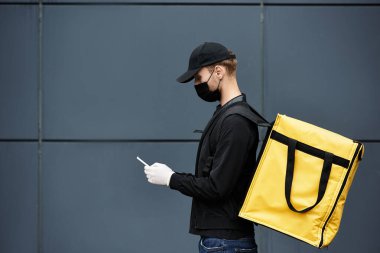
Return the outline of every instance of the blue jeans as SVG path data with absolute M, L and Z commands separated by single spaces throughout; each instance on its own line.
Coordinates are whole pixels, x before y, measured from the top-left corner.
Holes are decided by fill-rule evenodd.
M 242 252 L 249 253 L 257 253 L 257 246 L 255 242 L 254 238 L 244 238 L 236 240 L 230 240 L 222 239 L 207 237 L 201 237 L 200 241 L 199 242 L 199 253 L 217 252 L 230 253 Z

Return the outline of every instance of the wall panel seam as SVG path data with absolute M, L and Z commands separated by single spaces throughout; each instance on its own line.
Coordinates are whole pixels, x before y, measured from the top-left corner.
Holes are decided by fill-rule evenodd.
M 39 0 L 38 11 L 38 85 L 37 89 L 38 99 L 38 152 L 37 157 L 38 161 L 37 176 L 37 237 L 37 253 L 43 253 L 43 169 L 42 165 L 43 153 L 43 61 L 43 5 L 42 0 Z
M 42 143 L 198 143 L 200 139 L 42 139 Z M 22 142 L 27 143 L 34 143 L 38 144 L 39 140 L 37 139 L 0 139 L 0 143 L 4 143 L 11 142 L 18 143 Z M 354 139 L 363 143 L 380 143 L 380 139 Z
M 259 2 L 255 3 L 229 2 L 231 3 L 205 2 L 141 2 L 100 2 L 91 2 L 77 1 L 75 2 L 44 2 L 43 5 L 48 6 L 113 6 L 176 6 L 256 6 L 258 7 L 262 4 Z M 378 3 L 265 3 L 265 6 L 290 7 L 373 7 L 380 6 L 380 2 Z M 0 0 L 0 5 L 34 5 L 38 6 L 40 2 L 1 2 Z

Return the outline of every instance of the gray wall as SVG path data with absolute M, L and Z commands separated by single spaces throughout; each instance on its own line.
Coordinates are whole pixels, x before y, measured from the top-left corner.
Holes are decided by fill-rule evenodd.
M 192 131 L 204 127 L 216 105 L 201 102 L 191 85 L 179 85 L 174 80 L 187 66 L 188 56 L 194 47 L 203 41 L 219 41 L 235 51 L 239 61 L 238 80 L 250 103 L 272 121 L 277 112 L 293 116 L 365 142 L 366 152 L 349 194 L 339 233 L 327 251 L 338 253 L 364 252 L 375 253 L 380 252 L 378 236 L 380 205 L 377 200 L 380 189 L 380 164 L 377 157 L 380 151 L 380 98 L 380 1 L 366 0 L 265 1 L 264 8 L 260 8 L 259 1 L 175 1 L 112 1 L 90 0 L 44 1 L 40 7 L 37 1 L 0 1 L 0 253 L 147 252 L 197 252 L 198 237 L 187 234 L 191 199 L 169 189 L 147 184 L 142 167 L 135 158 L 138 154 L 149 163 L 159 161 L 167 164 L 177 171 L 192 172 L 199 136 Z M 306 244 L 263 227 L 257 227 L 257 236 L 260 252 L 276 253 L 313 252 L 321 251 Z M 261 11 L 265 22 L 260 22 Z

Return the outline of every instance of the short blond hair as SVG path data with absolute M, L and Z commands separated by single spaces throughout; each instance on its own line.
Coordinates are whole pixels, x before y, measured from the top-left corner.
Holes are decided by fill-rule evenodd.
M 227 74 L 231 76 L 235 76 L 236 78 L 237 60 L 234 56 L 234 58 L 227 59 L 220 62 L 218 62 L 208 66 L 207 67 L 210 73 L 212 72 L 215 67 L 215 66 L 220 65 L 224 66 L 226 68 Z M 232 51 L 230 50 L 229 49 L 229 54 L 232 55 L 234 55 Z

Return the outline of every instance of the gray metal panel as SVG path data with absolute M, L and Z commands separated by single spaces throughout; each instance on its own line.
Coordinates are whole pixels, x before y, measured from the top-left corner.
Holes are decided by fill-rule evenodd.
M 0 8 L 0 32 L 1 36 L 0 43 L 0 120 L 0 138 L 15 138 L 19 139 L 26 138 L 36 138 L 37 134 L 37 80 L 38 60 L 37 45 L 38 41 L 37 22 L 37 10 L 35 6 L 10 6 L 2 5 Z
M 44 239 L 44 252 L 66 253 L 83 252 L 103 253 L 108 252 L 179 252 L 195 252 L 198 238 L 188 234 L 191 199 L 167 188 L 149 184 L 146 179 L 143 166 L 136 158 L 137 154 L 149 164 L 156 162 L 166 163 L 175 170 L 181 172 L 193 172 L 197 143 L 148 143 L 144 144 L 132 143 L 47 143 L 44 147 Z
M 0 142 L 0 225 L 0 251 L 5 253 L 36 252 L 37 210 L 37 148 L 36 144 L 19 142 L 21 143 Z
M 165 188 L 151 185 L 146 182 L 141 164 L 134 158 L 139 154 L 148 164 L 157 161 L 165 163 L 177 171 L 193 172 L 196 144 L 116 144 L 112 143 L 94 144 L 90 143 L 80 144 L 55 144 L 49 143 L 44 146 L 44 187 L 45 191 L 44 250 L 48 252 L 103 252 L 107 249 L 111 251 L 138 252 L 142 244 L 147 252 L 154 249 L 159 252 L 175 252 L 180 247 L 182 252 L 196 252 L 197 238 L 187 234 L 190 204 L 189 198 Z M 365 252 L 376 253 L 380 247 L 375 237 L 380 221 L 378 215 L 380 206 L 375 200 L 380 189 L 378 183 L 380 179 L 379 164 L 375 157 L 380 151 L 380 144 L 366 144 L 366 151 L 364 159 L 360 165 L 348 196 L 340 230 L 337 236 L 329 248 L 329 252 L 336 253 L 342 252 L 353 253 L 365 248 Z M 290 253 L 298 252 L 309 253 L 317 253 L 319 250 L 302 242 L 260 226 L 257 230 L 257 241 L 262 252 L 275 253 L 279 252 Z M 349 245 L 347 241 L 355 241 L 355 245 Z M 163 227 L 165 227 L 165 233 L 161 233 Z M 151 238 L 147 243 L 146 237 Z M 367 207 L 371 202 L 371 208 Z
M 380 225 L 380 206 L 378 202 L 378 194 L 380 191 L 380 186 L 378 182 L 380 181 L 380 163 L 377 158 L 380 151 L 380 144 L 370 143 L 372 144 L 365 144 L 365 153 L 364 158 L 360 164 L 347 198 L 341 222 L 340 228 L 336 237 L 328 247 L 328 252 L 335 253 L 352 253 L 361 252 L 376 253 L 380 252 L 380 243 L 377 238 L 378 234 L 378 228 Z M 272 253 L 318 253 L 320 250 L 305 243 L 265 227 L 260 226 L 257 230 L 257 238 L 263 238 L 264 243 L 259 245 L 263 252 Z
M 380 184 L 380 162 L 378 158 L 380 151 L 380 143 L 367 143 L 365 146 L 365 152 L 364 157 L 359 167 L 349 193 L 347 199 L 340 230 L 331 248 L 335 250 L 334 252 L 346 252 L 348 253 L 362 251 L 362 252 L 375 253 L 380 252 L 380 242 L 378 239 L 378 234 L 380 223 L 380 206 L 379 202 Z
M 44 13 L 45 20 L 44 29 L 44 115 L 45 137 L 50 138 L 180 138 L 200 138 L 192 132 L 205 126 L 216 105 L 201 101 L 197 96 L 191 83 L 185 85 L 176 83 L 175 79 L 186 70 L 190 53 L 196 46 L 205 41 L 219 41 L 236 51 L 240 66 L 238 73 L 242 91 L 246 92 L 250 101 L 254 104 L 259 102 L 260 89 L 259 60 L 259 7 L 177 7 L 95 6 L 46 6 Z
M 380 7 L 367 8 L 363 7 L 332 7 L 328 8 L 320 7 L 301 7 L 295 8 L 281 7 L 268 7 L 266 15 L 266 63 L 265 67 L 266 93 L 265 101 L 267 114 L 269 119 L 274 119 L 276 112 L 283 113 L 337 132 L 352 138 L 361 139 L 380 139 L 380 134 L 378 130 L 380 125 L 379 100 L 380 88 L 379 84 L 380 76 L 380 39 L 378 28 L 380 21 Z

